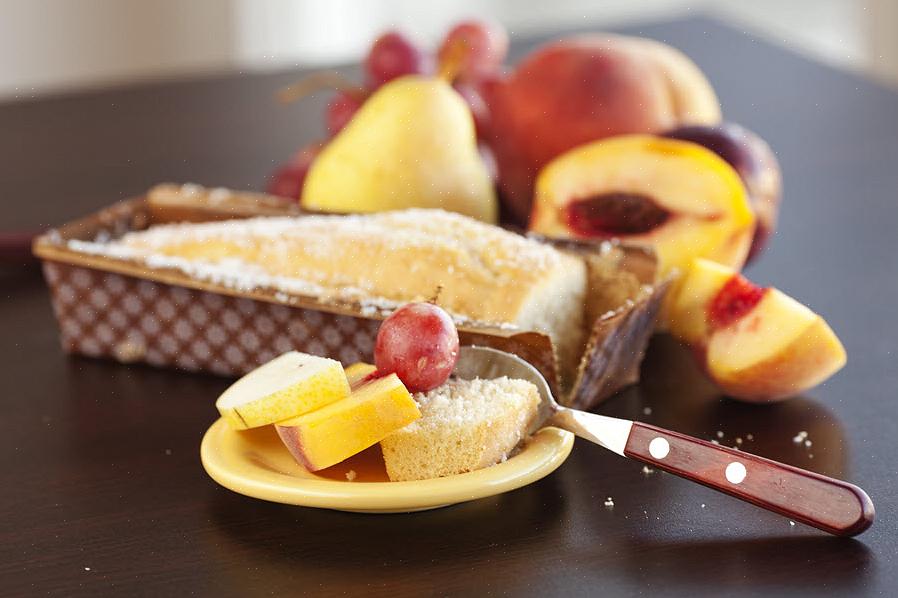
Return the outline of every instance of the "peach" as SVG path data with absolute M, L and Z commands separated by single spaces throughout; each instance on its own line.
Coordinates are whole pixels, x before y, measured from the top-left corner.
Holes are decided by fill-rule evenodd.
M 368 381 L 369 376 L 370 376 L 376 372 L 376 368 L 374 365 L 362 362 L 358 362 L 350 365 L 345 368 L 345 374 L 350 387 L 354 390 L 363 383 Z
M 733 397 L 756 402 L 775 401 L 795 395 L 815 386 L 827 379 L 846 363 L 844 347 L 823 318 L 792 298 L 775 289 L 758 287 L 733 270 L 707 260 L 697 259 L 679 283 L 668 313 L 670 333 L 693 347 L 709 377 L 725 392 Z
M 771 235 L 775 232 L 781 196 L 781 176 L 778 161 L 768 144 L 756 134 L 734 123 L 723 123 L 718 125 L 691 125 L 678 128 L 663 134 L 667 137 L 698 143 L 719 155 L 736 170 L 744 184 L 757 219 L 757 225 L 749 254 L 748 261 L 756 257 L 766 245 Z
M 754 229 L 754 218 L 743 187 L 736 172 L 719 156 L 697 144 L 647 135 L 628 135 L 601 140 L 573 149 L 555 159 L 542 170 L 537 181 L 535 202 L 530 227 L 532 231 L 552 237 L 597 238 L 619 238 L 631 244 L 652 247 L 658 253 L 661 276 L 687 268 L 695 257 L 705 257 L 738 269 L 745 261 Z
M 317 471 L 338 463 L 372 446 L 420 417 L 420 413 L 416 403 L 397 376 L 393 374 L 362 384 L 346 398 L 309 413 L 276 424 L 276 429 L 281 439 L 295 459 L 309 471 Z
M 498 162 L 501 191 L 509 214 L 521 225 L 529 216 L 535 178 L 540 168 L 562 153 L 584 143 L 615 135 L 634 133 L 659 133 L 684 124 L 714 124 L 720 121 L 720 108 L 714 91 L 699 69 L 689 58 L 670 46 L 647 39 L 608 35 L 578 36 L 543 46 L 531 54 L 507 77 L 482 81 L 481 92 L 490 109 L 490 139 Z

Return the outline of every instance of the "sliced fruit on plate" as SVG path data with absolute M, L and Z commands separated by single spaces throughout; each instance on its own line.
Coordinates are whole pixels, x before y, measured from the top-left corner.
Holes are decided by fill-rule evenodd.
M 227 389 L 216 402 L 216 407 L 234 429 L 254 428 L 290 418 L 319 408 L 349 396 L 350 390 L 342 365 L 338 361 L 297 352 L 291 351 L 248 373 Z
M 379 442 L 389 435 L 419 418 L 420 413 L 414 400 L 396 375 L 392 374 L 363 384 L 348 397 L 312 412 L 277 424 L 276 429 L 283 442 L 297 461 L 310 471 L 317 471 L 338 463 Z
M 824 381 L 846 364 L 846 355 L 842 344 L 821 316 L 777 289 L 759 287 L 732 270 L 706 260 L 698 259 L 680 282 L 670 303 L 669 322 L 671 333 L 694 348 L 710 378 L 731 397 L 760 402 L 782 399 L 802 392 Z
M 660 275 L 687 267 L 695 257 L 704 257 L 737 268 L 743 266 L 752 240 L 755 219 L 739 176 L 724 160 L 711 151 L 694 143 L 645 135 L 625 135 L 590 143 L 571 150 L 552 161 L 539 174 L 530 229 L 546 236 L 584 238 L 619 238 L 631 244 L 653 247 L 659 255 Z
M 345 374 L 350 387 L 354 390 L 370 375 L 376 371 L 376 367 L 374 365 L 362 362 L 358 362 L 345 367 Z

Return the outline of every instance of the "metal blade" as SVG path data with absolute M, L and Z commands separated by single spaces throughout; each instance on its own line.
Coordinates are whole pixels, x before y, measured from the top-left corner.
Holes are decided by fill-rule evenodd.
M 565 408 L 560 408 L 546 423 L 572 432 L 580 437 L 600 445 L 624 457 L 624 452 L 632 426 L 632 421 L 605 416 L 592 413 Z
M 580 437 L 598 444 L 622 456 L 632 425 L 631 421 L 560 407 L 555 400 L 545 379 L 535 367 L 518 356 L 486 347 L 462 347 L 454 372 L 456 376 L 465 379 L 479 378 L 488 379 L 504 376 L 527 380 L 536 386 L 542 399 L 537 416 L 532 423 L 528 433 L 532 433 L 546 425 L 550 425 L 570 431 Z

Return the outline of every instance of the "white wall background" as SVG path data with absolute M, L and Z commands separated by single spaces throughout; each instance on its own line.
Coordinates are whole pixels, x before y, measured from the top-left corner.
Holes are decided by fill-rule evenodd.
M 898 79 L 898 0 L 872 0 L 868 3 L 851 0 L 702 0 L 609 0 L 601 2 L 586 0 L 73 0 L 0 0 L 0 98 L 24 98 L 51 92 L 229 70 L 276 69 L 296 65 L 319 65 L 357 60 L 378 32 L 393 25 L 434 44 L 450 22 L 477 14 L 498 19 L 516 35 L 588 24 L 611 25 L 701 12 L 716 14 L 753 33 L 830 63 Z

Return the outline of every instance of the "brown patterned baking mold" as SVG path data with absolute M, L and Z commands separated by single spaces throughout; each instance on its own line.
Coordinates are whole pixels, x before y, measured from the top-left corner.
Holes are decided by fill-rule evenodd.
M 41 259 L 59 329 L 62 349 L 70 353 L 236 377 L 291 349 L 338 359 L 345 364 L 371 360 L 378 324 L 390 312 L 350 303 L 334 303 L 266 288 L 239 291 L 217 283 L 195 279 L 177 270 L 147 268 L 129 261 L 77 251 L 68 246 L 68 241 L 103 241 L 162 222 L 199 221 L 260 215 L 300 214 L 294 203 L 269 196 L 195 187 L 166 185 L 154 188 L 147 197 L 124 200 L 87 217 L 48 232 L 34 240 L 34 253 Z M 584 309 L 592 327 L 579 364 L 572 384 L 560 389 L 557 360 L 550 338 L 543 333 L 468 323 L 459 326 L 461 343 L 489 346 L 520 355 L 540 370 L 566 404 L 589 409 L 628 384 L 638 381 L 639 368 L 667 283 L 655 283 L 655 259 L 649 251 L 606 243 L 542 241 L 582 255 L 588 266 L 590 289 Z

